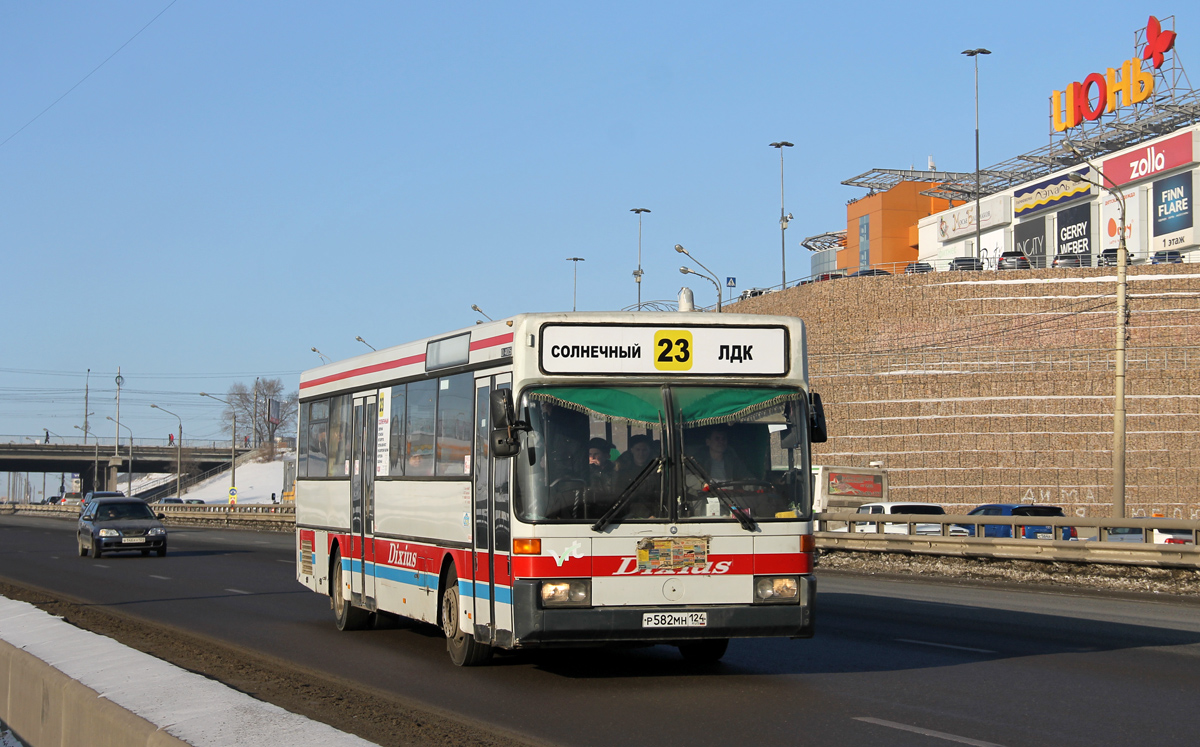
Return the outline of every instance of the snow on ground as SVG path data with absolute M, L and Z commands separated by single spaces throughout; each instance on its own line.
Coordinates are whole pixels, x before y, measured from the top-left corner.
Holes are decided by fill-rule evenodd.
M 272 492 L 278 497 L 282 494 L 283 487 L 284 461 L 275 461 L 266 463 L 250 462 L 238 466 L 236 470 L 236 484 L 238 491 L 238 504 L 270 504 Z M 221 504 L 227 503 L 230 484 L 230 473 L 226 470 L 211 479 L 185 490 L 184 499 L 200 499 L 206 503 Z

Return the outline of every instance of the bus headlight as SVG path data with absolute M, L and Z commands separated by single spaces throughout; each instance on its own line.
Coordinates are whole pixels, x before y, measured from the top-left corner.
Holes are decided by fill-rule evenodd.
M 762 603 L 790 603 L 798 601 L 799 595 L 798 581 L 796 577 L 761 577 L 755 580 L 755 602 Z
M 564 580 L 543 581 L 541 585 L 541 599 L 544 607 L 585 607 L 590 606 L 590 579 L 571 579 Z

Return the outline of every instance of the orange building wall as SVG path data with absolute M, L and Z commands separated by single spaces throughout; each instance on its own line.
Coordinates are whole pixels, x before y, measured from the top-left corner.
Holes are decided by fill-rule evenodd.
M 859 217 L 869 215 L 869 239 L 870 265 L 892 272 L 902 271 L 907 264 L 916 260 L 918 255 L 915 227 L 920 219 L 953 206 L 949 200 L 921 195 L 920 192 L 936 185 L 930 183 L 905 181 L 884 192 L 874 194 L 847 205 L 847 223 L 846 246 L 837 252 L 837 266 L 840 270 L 852 272 L 859 269 Z

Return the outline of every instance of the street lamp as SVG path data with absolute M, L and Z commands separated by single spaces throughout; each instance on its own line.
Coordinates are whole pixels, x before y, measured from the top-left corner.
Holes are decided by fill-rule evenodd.
M 978 56 L 992 54 L 989 50 L 982 48 L 965 50 L 961 53 L 974 59 L 975 77 L 975 171 L 976 177 L 975 204 L 975 223 L 976 227 L 975 248 L 975 257 L 981 256 L 980 245 L 981 231 L 980 197 L 981 187 L 979 141 Z
M 471 309 L 485 318 L 489 321 L 495 321 L 485 313 L 483 311 L 478 305 L 472 304 Z
M 129 464 L 127 469 L 128 485 L 128 498 L 133 496 L 132 486 L 133 446 L 134 448 L 132 431 L 128 426 L 120 424 L 119 422 L 110 417 L 106 416 L 107 419 L 116 423 L 119 428 L 125 428 L 129 433 L 130 441 Z
M 378 350 L 368 343 L 360 336 L 355 336 L 355 340 L 365 345 L 373 351 L 377 351 Z
M 642 306 L 641 299 L 641 283 L 643 274 L 642 267 L 642 214 L 652 212 L 648 209 L 644 208 L 634 208 L 629 210 L 638 215 L 639 229 L 638 254 L 638 265 L 637 269 L 633 274 L 637 285 L 638 305 L 637 307 L 640 312 Z
M 311 347 L 311 351 L 317 354 L 321 358 L 323 362 L 327 364 L 332 363 L 331 359 L 330 359 L 322 353 L 315 347 Z
M 781 189 L 781 216 L 780 220 L 781 236 L 781 261 L 782 277 L 781 290 L 786 289 L 786 248 L 785 233 L 788 223 L 793 218 L 790 213 L 785 214 L 784 201 L 784 171 L 783 148 L 788 147 L 793 147 L 793 143 L 784 141 L 770 143 L 769 146 L 778 149 L 780 157 Z
M 115 378 L 115 382 L 117 387 L 116 404 L 116 419 L 112 422 L 115 422 L 117 426 L 115 433 L 116 435 L 114 443 L 114 456 L 119 456 L 119 449 L 120 405 L 120 398 L 121 390 L 124 380 L 120 373 L 120 367 L 118 367 L 118 373 Z M 105 416 L 111 421 L 113 418 Z
M 201 392 L 200 396 L 210 398 L 223 403 L 230 407 L 232 419 L 231 438 L 231 489 L 236 487 L 236 409 L 230 402 L 226 400 L 207 393 Z M 314 352 L 317 349 L 313 348 Z
M 722 310 L 722 294 L 719 282 L 716 275 L 693 256 L 680 244 L 675 244 L 675 251 L 690 257 L 703 269 L 709 274 L 707 276 L 693 271 L 686 267 L 681 267 L 679 271 L 683 274 L 693 274 L 708 279 L 713 283 L 717 290 L 717 311 L 719 314 Z
M 1126 206 L 1124 194 L 1102 171 L 1085 158 L 1068 138 L 1067 146 L 1105 180 L 1109 182 L 1110 187 L 1087 178 L 1077 173 L 1069 173 L 1068 178 L 1074 182 L 1085 182 L 1107 191 L 1117 198 L 1120 214 L 1117 283 L 1117 317 L 1115 346 L 1113 450 L 1113 499 L 1112 518 L 1125 518 L 1125 506 L 1126 478 L 1125 472 L 1126 450 L 1126 421 L 1125 394 L 1127 311 L 1126 288 L 1128 257 L 1126 243 Z
M 155 404 L 151 404 L 152 408 L 160 410 L 168 414 L 176 417 L 179 422 L 177 444 L 177 497 L 182 499 L 182 491 L 181 487 L 182 477 L 182 443 L 183 435 L 182 420 L 178 415 Z
M 576 312 L 577 288 L 577 272 L 578 262 L 583 261 L 587 261 L 583 258 L 579 257 L 569 257 L 565 260 L 574 262 L 574 278 L 573 301 L 573 306 L 572 310 Z

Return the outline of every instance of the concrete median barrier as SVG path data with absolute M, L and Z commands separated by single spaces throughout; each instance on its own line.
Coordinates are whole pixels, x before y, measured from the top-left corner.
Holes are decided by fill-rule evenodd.
M 28 604 L 0 597 L 0 717 L 18 738 L 32 747 L 165 747 L 174 745 L 279 747 L 314 744 L 336 747 L 372 747 L 370 742 L 264 702 L 93 633 L 75 627 Z

